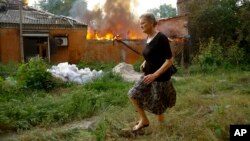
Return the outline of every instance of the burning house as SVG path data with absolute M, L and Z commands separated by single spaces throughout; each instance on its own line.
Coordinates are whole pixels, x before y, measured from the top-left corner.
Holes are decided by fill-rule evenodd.
M 85 14 L 81 17 L 76 15 L 81 21 L 88 24 L 87 44 L 84 49 L 84 60 L 104 61 L 108 61 L 119 62 L 123 61 L 127 63 L 134 63 L 141 58 L 134 50 L 141 52 L 145 44 L 145 36 L 140 29 L 138 20 L 138 16 L 133 15 L 133 9 L 131 9 L 131 3 L 135 3 L 136 6 L 136 0 L 129 0 L 125 2 L 122 0 L 116 0 L 115 2 L 111 0 L 107 0 L 103 7 L 94 9 L 94 10 L 88 12 L 87 13 L 85 9 Z M 172 51 L 174 55 L 178 57 L 177 62 L 182 63 L 187 60 L 184 54 L 187 49 L 189 34 L 188 36 L 187 21 L 187 17 L 185 7 L 187 0 L 178 0 L 177 3 L 178 11 L 177 11 L 179 15 L 175 17 L 169 18 L 160 19 L 157 26 L 158 30 L 162 32 L 168 36 L 170 41 Z M 118 42 L 113 38 L 119 35 L 121 40 Z M 130 50 L 127 46 L 131 47 Z M 83 13 L 82 11 L 77 13 Z
M 84 60 L 90 61 L 113 62 L 117 63 L 120 62 L 124 62 L 132 64 L 136 62 L 141 56 L 134 52 L 133 50 L 139 51 L 140 53 L 144 45 L 144 41 L 142 40 L 145 36 L 140 29 L 138 20 L 132 12 L 131 3 L 134 4 L 136 3 L 136 0 L 126 0 L 128 1 L 120 0 L 115 1 L 111 0 L 106 0 L 105 4 L 101 7 L 97 7 L 91 11 L 87 11 L 83 9 L 78 9 L 75 6 L 76 13 L 80 14 L 84 12 L 86 13 L 81 16 L 77 15 L 72 16 L 83 22 L 88 24 L 87 44 L 84 50 Z M 132 50 L 126 47 L 126 45 L 131 46 Z M 120 38 L 119 42 L 115 39 Z
M 39 56 L 45 58 L 49 61 L 54 63 L 63 62 L 77 63 L 83 56 L 83 49 L 86 44 L 87 29 L 87 25 L 73 19 L 67 17 L 59 16 L 43 11 L 35 9 L 28 7 L 25 3 L 21 5 L 17 0 L 1 0 L 0 3 L 0 56 L 0 62 L 6 63 L 10 61 L 19 62 L 23 60 L 26 61 L 30 58 L 35 56 Z
M 54 15 L 50 13 L 30 8 L 26 6 L 23 7 L 22 24 L 20 24 L 20 12 L 18 8 L 18 3 L 7 3 L 6 6 L 1 6 L 0 17 L 0 62 L 7 62 L 11 60 L 17 61 L 27 60 L 31 57 L 39 55 L 39 56 L 47 58 L 52 62 L 65 62 L 76 63 L 80 60 L 92 62 L 112 62 L 116 63 L 121 62 L 132 64 L 141 59 L 142 59 L 138 52 L 140 53 L 145 45 L 145 35 L 141 30 L 139 26 L 138 15 L 133 14 L 133 6 L 135 7 L 138 1 L 134 0 L 115 0 L 106 0 L 105 4 L 101 7 L 97 7 L 91 11 L 88 11 L 86 6 L 82 0 L 77 0 L 74 4 L 70 12 L 75 20 L 66 17 Z M 183 49 L 188 42 L 187 16 L 184 14 L 185 2 L 189 0 L 177 0 L 178 13 L 182 14 L 172 18 L 160 19 L 157 28 L 169 37 L 172 51 L 174 55 L 181 54 L 181 61 L 185 60 Z M 23 45 L 20 41 L 20 29 L 22 29 Z

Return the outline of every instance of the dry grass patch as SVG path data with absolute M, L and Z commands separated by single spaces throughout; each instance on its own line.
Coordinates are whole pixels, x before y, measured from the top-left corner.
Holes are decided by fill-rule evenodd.
M 119 109 L 114 108 L 109 112 L 104 115 L 106 121 L 109 126 L 107 130 L 107 140 L 122 140 L 149 141 L 153 140 L 162 141 L 218 141 L 229 140 L 229 130 L 230 124 L 250 124 L 250 102 L 249 104 L 250 97 L 249 92 L 250 88 L 246 86 L 248 85 L 249 73 L 244 72 L 240 74 L 224 74 L 206 75 L 208 76 L 201 75 L 191 76 L 178 80 L 174 81 L 174 86 L 175 84 L 178 93 L 176 106 L 165 113 L 166 117 L 164 125 L 159 125 L 156 121 L 154 115 L 147 113 L 151 122 L 150 127 L 145 130 L 145 134 L 126 137 L 120 135 L 121 129 L 125 127 L 131 127 L 136 120 L 136 113 L 131 105 L 125 108 Z

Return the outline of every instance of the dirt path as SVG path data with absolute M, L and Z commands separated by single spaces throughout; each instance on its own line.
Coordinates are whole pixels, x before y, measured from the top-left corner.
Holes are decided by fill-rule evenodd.
M 17 140 L 22 136 L 34 133 L 44 133 L 42 134 L 47 135 L 52 134 L 53 131 L 61 132 L 65 132 L 69 130 L 80 129 L 92 131 L 96 129 L 96 125 L 98 124 L 99 120 L 100 119 L 96 116 L 94 117 L 88 118 L 80 121 L 76 121 L 60 126 L 48 128 L 36 128 L 29 130 L 24 131 L 20 133 L 11 133 L 5 134 L 0 136 L 0 141 L 13 141 Z

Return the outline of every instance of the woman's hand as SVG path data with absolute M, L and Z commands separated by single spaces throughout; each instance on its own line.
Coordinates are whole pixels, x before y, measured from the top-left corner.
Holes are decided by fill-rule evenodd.
M 143 82 L 148 85 L 149 84 L 154 81 L 157 77 L 157 75 L 155 74 L 149 74 L 145 76 L 144 75 Z

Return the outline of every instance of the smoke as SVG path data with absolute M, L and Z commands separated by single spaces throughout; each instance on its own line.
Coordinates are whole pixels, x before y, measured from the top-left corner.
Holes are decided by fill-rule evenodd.
M 73 4 L 73 5 L 69 12 L 71 17 L 72 17 L 80 21 L 81 21 L 85 20 L 83 19 L 84 15 L 88 12 L 87 9 L 87 2 L 86 4 L 85 0 L 76 0 Z
M 133 8 L 132 6 L 136 7 L 137 3 L 137 0 L 106 0 L 105 4 L 101 8 L 97 7 L 93 10 L 91 11 L 87 10 L 87 3 L 83 0 L 77 0 L 70 11 L 72 17 L 77 19 L 87 24 L 90 32 L 94 35 L 95 34 L 99 34 L 97 35 L 102 36 L 108 33 L 110 33 L 114 35 L 120 35 L 121 38 L 125 39 L 134 35 L 135 35 L 140 38 L 143 38 L 143 34 L 139 26 L 138 17 L 133 12 Z

